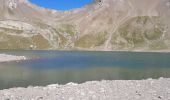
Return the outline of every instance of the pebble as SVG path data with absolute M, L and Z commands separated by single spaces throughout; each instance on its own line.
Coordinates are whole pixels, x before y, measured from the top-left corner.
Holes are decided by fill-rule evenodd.
M 41 95 L 39 98 L 38 96 L 36 100 L 42 100 L 43 98 Z
M 89 94 L 94 94 L 96 92 L 92 91 L 89 91 Z
M 102 88 L 101 87 L 100 92 L 104 93 L 102 92 L 105 92 L 105 90 L 106 89 Z
M 86 94 L 83 92 L 79 93 L 83 96 Z
M 136 91 L 136 95 L 141 96 L 141 93 L 138 91 Z
M 65 85 L 70 85 L 77 86 L 79 84 L 71 82 Z
M 67 100 L 74 100 L 74 98 L 73 97 L 69 97 L 69 99 Z
M 164 98 L 162 96 L 158 96 L 159 100 L 160 99 Z
M 163 80 L 165 78 L 161 77 L 160 76 L 159 80 Z
M 142 97 L 138 95 L 135 96 L 136 99 L 140 99 Z
M 161 84 L 164 83 L 169 83 L 170 81 L 169 79 L 159 80 L 151 80 L 154 82 L 153 86 L 149 85 L 150 81 L 146 80 L 138 81 L 116 81 L 94 82 L 96 83 L 94 86 L 93 82 L 87 82 L 82 84 L 70 83 L 69 83 L 65 85 L 60 85 L 56 84 L 48 85 L 45 87 L 34 87 L 30 89 L 28 87 L 28 91 L 27 89 L 23 88 L 17 89 L 15 91 L 15 88 L 7 90 L 0 90 L 0 100 L 5 100 L 5 98 L 13 100 L 17 99 L 20 100 L 26 100 L 23 95 L 25 95 L 26 95 L 29 97 L 33 97 L 32 94 L 35 94 L 33 95 L 38 97 L 33 99 L 32 100 L 48 100 L 46 99 L 48 96 L 49 100 L 53 100 L 56 96 L 56 100 L 84 100 L 82 99 L 91 100 L 125 100 L 121 98 L 127 98 L 126 100 L 131 100 L 129 98 L 134 98 L 134 100 L 141 100 L 139 99 L 146 100 L 170 100 L 170 94 L 168 94 L 168 92 L 170 89 L 170 84 Z M 54 90 L 50 91 L 52 90 L 48 89 L 49 87 L 52 88 L 54 88 Z M 136 87 L 136 85 L 140 85 L 141 86 L 140 88 Z M 36 90 L 40 91 L 39 92 L 36 96 Z M 22 90 L 22 94 L 16 93 L 17 92 L 21 92 Z M 31 94 L 27 94 L 30 90 Z M 133 82 L 133 85 L 126 85 L 128 84 L 132 84 Z M 24 94 L 24 91 L 26 90 L 26 93 Z M 38 94 L 43 94 L 42 96 Z M 78 85 L 79 86 L 74 86 L 74 85 Z M 156 86 L 160 86 L 161 87 L 156 87 Z M 56 87 L 60 87 L 61 88 L 56 88 Z M 53 94 L 57 94 L 58 95 L 53 95 Z M 40 88 L 44 88 L 44 90 L 42 89 Z M 164 98 L 164 94 L 166 94 L 165 96 Z M 15 97 L 19 97 L 19 99 L 17 98 Z M 32 99 L 29 99 L 27 100 L 31 100 Z M 119 89 L 116 88 L 120 87 L 119 88 Z
M 154 79 L 151 78 L 146 79 L 149 80 L 149 81 Z
M 50 89 L 55 89 L 60 86 L 57 84 L 51 84 L 53 85 L 48 85 L 47 88 Z

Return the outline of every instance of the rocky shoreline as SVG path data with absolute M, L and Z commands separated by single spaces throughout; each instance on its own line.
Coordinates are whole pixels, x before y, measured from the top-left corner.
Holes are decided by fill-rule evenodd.
M 0 54 L 0 63 L 3 62 L 16 61 L 22 60 L 26 60 L 26 57 L 24 56 L 17 56 L 4 54 Z
M 14 88 L 2 90 L 0 92 L 0 100 L 170 100 L 170 78 L 161 78 L 159 79 L 136 80 L 123 80 L 103 81 L 92 81 L 80 84 L 73 83 L 69 83 L 65 85 L 59 85 L 57 84 L 49 85 L 45 87 L 38 86 L 36 87 L 30 86 L 26 88 Z

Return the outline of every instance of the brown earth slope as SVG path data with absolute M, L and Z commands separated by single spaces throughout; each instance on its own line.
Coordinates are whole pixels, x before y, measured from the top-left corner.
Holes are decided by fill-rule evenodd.
M 26 0 L 0 0 L 0 9 L 1 13 L 0 18 L 0 49 L 26 49 L 65 50 L 98 50 L 102 51 L 113 50 L 141 50 L 145 51 L 154 50 L 169 50 L 170 46 L 170 38 L 169 34 L 170 30 L 170 1 L 168 0 L 104 0 L 96 0 L 92 3 L 82 8 L 72 10 L 68 11 L 59 11 L 46 9 L 35 5 Z

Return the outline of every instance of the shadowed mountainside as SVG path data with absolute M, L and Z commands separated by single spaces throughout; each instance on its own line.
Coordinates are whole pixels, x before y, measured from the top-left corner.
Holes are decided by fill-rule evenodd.
M 114 50 L 141 50 L 145 51 L 152 50 L 169 50 L 170 46 L 170 38 L 169 34 L 170 30 L 170 1 L 168 0 L 103 0 L 96 0 L 91 4 L 81 8 L 68 11 L 61 11 L 51 10 L 39 7 L 33 4 L 26 0 L 0 0 L 0 9 L 1 13 L 0 18 L 0 49 L 24 49 L 47 50 L 99 50 L 103 51 Z

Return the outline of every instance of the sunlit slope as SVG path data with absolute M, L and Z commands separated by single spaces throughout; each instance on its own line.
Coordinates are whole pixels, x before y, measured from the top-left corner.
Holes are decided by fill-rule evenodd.
M 0 49 L 17 49 L 52 50 L 99 50 L 103 51 L 112 50 L 141 50 L 145 51 L 152 50 L 169 50 L 170 46 L 170 38 L 169 34 L 170 30 L 170 2 L 167 0 L 103 0 L 97 0 L 93 3 L 82 8 L 77 9 L 69 11 L 58 11 L 41 8 L 25 0 L 0 0 L 2 6 L 0 8 L 2 12 L 0 16 Z

